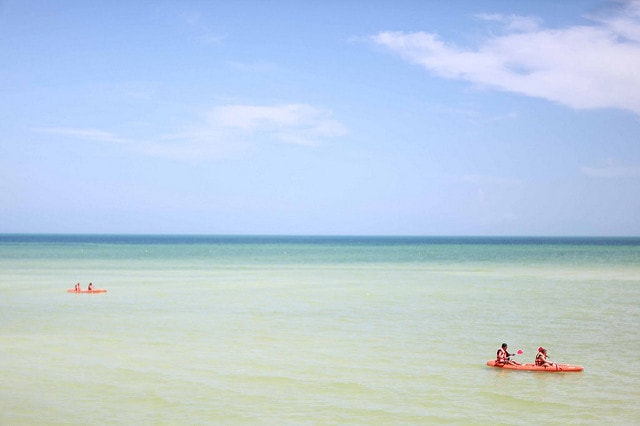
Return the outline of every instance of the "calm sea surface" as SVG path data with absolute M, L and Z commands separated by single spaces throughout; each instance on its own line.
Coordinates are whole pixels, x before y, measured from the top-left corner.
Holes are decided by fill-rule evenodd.
M 232 237 L 0 235 L 0 425 L 282 424 L 640 424 L 640 238 L 524 238 Z M 502 371 L 485 367 L 503 341 L 514 351 L 522 349 L 521 361 L 532 362 L 538 346 L 546 347 L 552 360 L 585 366 L 584 372 L 556 374 Z M 109 290 L 104 294 L 75 294 L 64 291 L 78 282 Z

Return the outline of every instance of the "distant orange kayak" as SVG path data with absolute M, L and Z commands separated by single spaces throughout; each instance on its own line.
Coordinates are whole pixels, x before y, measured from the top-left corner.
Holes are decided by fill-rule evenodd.
M 72 293 L 105 293 L 108 291 L 105 289 L 101 289 L 85 290 L 77 291 L 74 289 L 68 289 L 65 291 Z
M 556 366 L 552 366 L 546 367 L 533 364 L 529 364 L 515 365 L 508 364 L 502 365 L 500 364 L 496 365 L 496 360 L 489 360 L 486 364 L 491 367 L 509 370 L 531 371 L 540 372 L 580 372 L 584 370 L 582 366 L 563 364 L 557 364 Z

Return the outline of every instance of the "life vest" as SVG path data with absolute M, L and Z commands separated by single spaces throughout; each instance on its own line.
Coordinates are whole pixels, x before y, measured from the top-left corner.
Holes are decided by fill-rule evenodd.
M 508 359 L 508 355 L 506 351 L 504 349 L 500 348 L 497 351 L 496 357 L 496 361 L 499 363 L 505 363 Z
M 545 359 L 544 355 L 542 352 L 538 352 L 535 359 L 535 364 L 538 365 L 542 365 L 546 362 Z

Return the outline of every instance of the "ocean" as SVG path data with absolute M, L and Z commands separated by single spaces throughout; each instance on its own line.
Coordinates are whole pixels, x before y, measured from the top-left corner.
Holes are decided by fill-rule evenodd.
M 209 425 L 389 424 L 400 425 L 453 424 L 640 424 L 640 238 L 337 237 L 74 235 L 0 235 L 0 425 Z M 522 348 L 521 362 L 532 362 L 538 346 L 544 346 L 553 361 L 584 366 L 583 373 L 537 373 L 499 370 L 485 366 L 503 341 L 512 353 Z M 77 294 L 65 292 L 77 283 L 107 289 L 107 294 Z

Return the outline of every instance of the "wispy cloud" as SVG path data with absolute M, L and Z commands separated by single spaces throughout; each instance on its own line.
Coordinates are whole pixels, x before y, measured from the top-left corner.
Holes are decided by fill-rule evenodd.
M 180 19 L 195 32 L 197 40 L 201 43 L 207 45 L 218 45 L 228 37 L 223 34 L 217 33 L 209 28 L 209 26 L 203 21 L 201 12 L 185 12 L 180 15 Z
M 145 155 L 163 157 L 178 160 L 207 160 L 225 158 L 241 155 L 259 144 L 279 143 L 294 144 L 308 147 L 321 145 L 330 139 L 344 135 L 347 131 L 342 124 L 333 118 L 330 111 L 305 104 L 251 105 L 219 105 L 204 113 L 204 121 L 187 126 L 174 132 L 141 139 L 131 139 L 106 131 L 94 129 L 63 127 L 46 127 L 33 129 L 38 132 L 91 142 L 100 142 L 126 145 L 126 149 Z
M 37 132 L 62 136 L 89 141 L 100 142 L 123 144 L 131 144 L 133 141 L 119 136 L 113 133 L 96 129 L 95 129 L 60 127 L 41 127 L 33 129 Z
M 581 172 L 586 175 L 591 177 L 608 179 L 617 178 L 636 178 L 640 177 L 640 165 L 628 165 L 622 164 L 617 160 L 612 158 L 608 158 L 603 165 L 595 166 L 585 166 L 581 167 Z
M 555 29 L 543 28 L 538 18 L 486 14 L 477 16 L 482 19 L 501 23 L 503 30 L 501 34 L 487 37 L 476 49 L 458 46 L 443 40 L 436 33 L 418 32 L 382 32 L 370 38 L 376 43 L 389 49 L 409 61 L 420 65 L 441 77 L 468 81 L 476 84 L 545 99 L 577 109 L 598 108 L 617 108 L 631 111 L 640 116 L 640 61 L 640 0 L 626 2 L 612 14 L 589 17 L 591 24 Z
M 506 31 L 519 32 L 529 32 L 538 30 L 541 23 L 541 20 L 535 17 L 528 17 L 516 15 L 490 14 L 482 14 L 476 15 L 476 18 L 482 20 L 495 22 L 503 25 Z
M 209 114 L 210 123 L 212 127 L 217 128 L 236 129 L 240 131 L 265 135 L 273 139 L 288 143 L 311 146 L 320 144 L 323 139 L 345 135 L 346 130 L 339 122 L 332 118 L 331 112 L 304 104 L 282 104 L 269 106 L 249 105 L 231 105 L 215 107 Z
M 458 177 L 454 179 L 454 183 L 455 182 L 478 185 L 498 185 L 509 186 L 520 185 L 522 184 L 521 180 L 513 178 L 505 177 L 494 176 L 474 175 L 464 175 Z
M 261 61 L 249 62 L 231 61 L 227 61 L 227 64 L 234 69 L 243 72 L 254 73 L 270 72 L 276 70 L 277 66 L 273 63 Z

